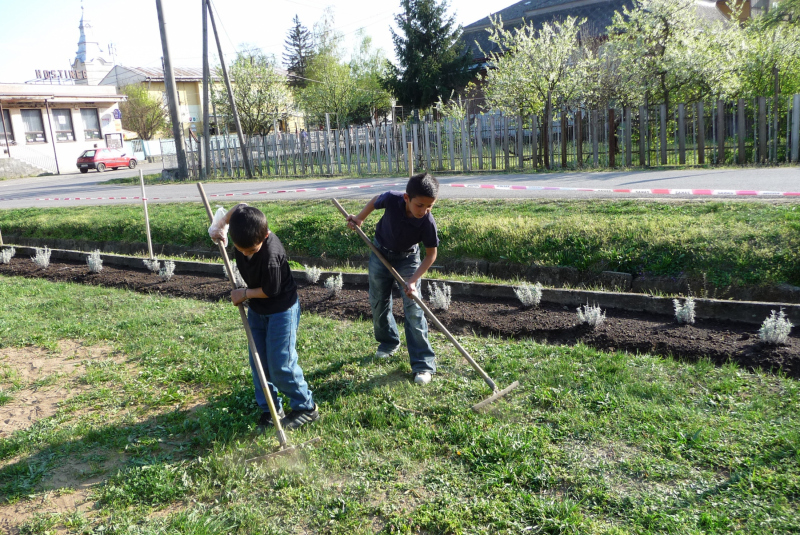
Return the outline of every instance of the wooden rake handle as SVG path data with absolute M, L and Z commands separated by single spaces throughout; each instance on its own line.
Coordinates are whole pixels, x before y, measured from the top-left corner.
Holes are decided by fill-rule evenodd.
M 419 305 L 426 315 L 431 321 L 448 339 L 483 379 L 492 390 L 493 392 L 497 392 L 498 388 L 495 383 L 480 366 L 452 335 L 425 304 L 417 294 L 412 294 L 412 298 Z M 385 266 L 401 286 L 404 292 L 407 286 L 406 282 L 385 258 L 359 226 L 355 226 L 355 230 L 376 256 Z M 349 215 L 347 212 L 335 198 L 331 198 L 332 202 L 344 216 L 346 219 Z
M 247 336 L 249 346 L 256 366 L 257 372 L 272 418 L 276 433 L 281 449 L 288 447 L 288 442 L 284 431 L 281 425 L 275 405 L 268 387 L 268 382 L 255 345 L 254 340 L 247 318 L 244 305 L 240 303 L 237 307 Z M 234 277 L 231 264 L 225 248 L 222 243 L 218 243 L 219 249 L 224 262 L 227 273 L 233 289 L 237 289 Z M 209 203 L 203 188 L 202 184 L 198 181 L 197 186 L 206 209 L 210 222 L 213 222 L 213 214 Z

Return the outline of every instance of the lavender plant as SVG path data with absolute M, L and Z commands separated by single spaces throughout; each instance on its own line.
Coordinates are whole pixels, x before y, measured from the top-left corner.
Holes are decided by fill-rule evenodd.
M 174 262 L 170 260 L 166 260 L 163 265 L 158 274 L 162 281 L 169 281 L 172 277 L 174 273 L 175 266 Z
M 152 272 L 157 273 L 161 270 L 160 262 L 155 258 L 151 259 L 144 259 L 143 263 L 144 263 L 145 267 Z
M 759 330 L 759 336 L 761 340 L 767 343 L 775 345 L 785 345 L 788 341 L 789 334 L 793 325 L 789 320 L 781 308 L 777 314 L 773 309 L 770 316 L 766 318 Z
M 514 291 L 517 297 L 521 302 L 524 307 L 535 307 L 539 305 L 542 295 L 542 286 L 538 281 L 535 285 L 525 284 L 514 288 Z
M 44 248 L 35 248 L 36 254 L 32 259 L 33 262 L 42 269 L 46 269 L 49 265 L 50 261 L 51 251 L 46 245 Z
M 448 310 L 451 302 L 451 287 L 443 282 L 439 287 L 436 283 L 430 283 L 428 287 L 430 294 L 429 298 L 432 306 L 435 309 Z
M 605 319 L 605 313 L 601 311 L 601 308 L 597 305 L 590 306 L 587 304 L 582 307 L 578 307 L 577 310 L 578 317 L 581 323 L 585 323 L 591 326 L 595 329 L 602 324 Z
M 683 324 L 695 324 L 695 302 L 693 297 L 689 297 L 682 303 L 677 299 L 673 299 L 675 315 L 677 322 Z
M 15 257 L 16 252 L 15 248 L 11 247 L 12 248 L 7 248 L 0 251 L 0 263 L 5 264 L 10 263 L 11 258 Z
M 331 276 L 326 279 L 324 283 L 325 288 L 328 289 L 331 295 L 334 296 L 338 295 L 341 290 L 343 286 L 343 278 L 341 272 L 337 275 Z
M 313 266 L 306 268 L 306 277 L 308 281 L 312 284 L 316 284 L 320 277 L 322 269 L 318 267 Z
M 95 250 L 87 256 L 87 263 L 89 267 L 90 272 L 95 273 L 99 273 L 102 269 L 102 261 L 99 250 Z

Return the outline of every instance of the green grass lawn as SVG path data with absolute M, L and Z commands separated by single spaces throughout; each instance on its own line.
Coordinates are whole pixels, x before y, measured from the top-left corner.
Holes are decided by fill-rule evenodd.
M 716 286 L 790 283 L 800 286 L 800 207 L 795 203 L 766 203 L 727 201 L 695 202 L 595 201 L 463 201 L 441 200 L 434 209 L 441 241 L 439 260 L 470 258 L 550 266 L 566 266 L 595 271 L 610 270 L 638 274 L 703 278 Z M 0 211 L 0 228 L 4 235 L 20 234 L 27 237 L 146 242 L 142 207 L 133 205 L 49 209 L 33 208 Z M 328 201 L 252 202 L 267 214 L 271 227 L 281 238 L 290 255 L 324 256 L 345 262 L 349 257 L 366 254 L 366 248 L 356 234 L 347 229 L 339 212 Z M 150 204 L 149 208 L 153 242 L 209 247 L 206 212 L 199 203 Z M 379 212 L 365 222 L 366 234 L 373 235 Z M 346 201 L 342 203 L 350 213 L 359 211 L 364 202 Z
M 338 322 L 305 313 L 297 342 L 301 362 L 324 418 L 288 436 L 294 444 L 321 436 L 320 445 L 291 460 L 266 464 L 244 462 L 272 450 L 278 444 L 273 435 L 257 436 L 254 427 L 256 417 L 244 335 L 235 309 L 228 304 L 159 297 L 103 288 L 2 276 L 0 280 L 0 352 L 32 345 L 55 350 L 60 339 L 112 347 L 117 360 L 88 360 L 70 381 L 56 373 L 37 382 L 40 397 L 54 391 L 62 398 L 55 414 L 0 440 L 0 507 L 37 507 L 22 527 L 22 533 L 135 533 L 139 534 L 308 533 L 366 534 L 371 533 L 674 533 L 787 533 L 800 531 L 800 388 L 795 380 L 702 362 L 687 364 L 651 356 L 600 352 L 584 347 L 554 347 L 523 341 L 463 337 L 459 339 L 502 387 L 518 379 L 522 385 L 482 416 L 468 408 L 489 394 L 484 383 L 440 334 L 431 334 L 440 371 L 424 389 L 410 382 L 410 368 L 404 351 L 386 362 L 374 362 L 371 322 Z M 78 512 L 56 513 L 46 505 L 54 496 L 69 497 L 91 479 L 88 498 L 94 507 Z M 0 406 L 10 404 L 25 385 L 0 359 Z M 53 478 L 75 465 L 70 482 Z

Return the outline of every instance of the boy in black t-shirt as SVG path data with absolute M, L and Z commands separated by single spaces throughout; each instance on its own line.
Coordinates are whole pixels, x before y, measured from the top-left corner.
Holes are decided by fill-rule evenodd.
M 235 251 L 236 264 L 247 287 L 231 290 L 231 300 L 235 306 L 249 299 L 248 320 L 256 346 L 281 423 L 286 429 L 294 429 L 319 418 L 319 413 L 298 362 L 298 357 L 295 347 L 300 314 L 297 287 L 291 272 L 285 250 L 277 236 L 269 231 L 266 216 L 259 210 L 242 203 L 227 212 L 219 223 L 214 223 L 209 230 L 212 239 L 226 241 L 226 228 L 228 224 Z M 250 363 L 257 403 L 262 412 L 259 422 L 260 427 L 271 425 L 272 420 L 251 352 Z M 289 398 L 291 410 L 287 417 L 284 413 L 278 391 Z
M 377 224 L 374 244 L 386 259 L 403 278 L 407 282 L 403 297 L 406 340 L 415 383 L 423 385 L 429 383 L 435 370 L 435 355 L 428 339 L 428 325 L 423 311 L 411 296 L 417 292 L 416 284 L 435 261 L 439 242 L 435 220 L 430 212 L 438 196 L 439 183 L 432 175 L 422 173 L 409 178 L 405 193 L 390 191 L 372 198 L 357 216 L 348 215 L 348 225 L 352 228 L 360 226 L 374 209 L 384 209 L 384 213 Z M 391 292 L 395 279 L 373 252 L 369 261 L 369 298 L 372 311 L 375 337 L 379 344 L 376 354 L 377 358 L 387 358 L 398 349 L 401 340 L 392 311 L 392 297 Z M 420 241 L 426 247 L 426 256 L 421 263 L 419 245 Z

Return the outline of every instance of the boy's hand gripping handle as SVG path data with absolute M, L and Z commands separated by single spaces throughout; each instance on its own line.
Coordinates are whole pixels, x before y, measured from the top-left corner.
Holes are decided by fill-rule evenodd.
M 498 388 L 494 382 L 488 375 L 451 334 L 426 305 L 417 294 L 412 294 L 413 299 L 422 309 L 426 315 L 431 321 L 448 339 L 484 380 L 493 392 L 497 392 Z M 376 256 L 384 265 L 403 288 L 407 286 L 404 280 L 400 275 L 384 257 L 359 226 L 355 226 L 355 230 Z M 347 212 L 335 198 L 331 198 L 332 202 L 344 216 L 346 219 L 349 215 Z
M 288 447 L 287 439 L 276 410 L 261 361 L 258 354 L 244 308 L 243 304 L 240 303 L 237 307 L 248 339 L 248 343 L 255 363 L 259 379 L 266 399 L 269 407 L 276 433 L 281 449 Z M 218 244 L 225 266 L 228 275 L 233 288 L 236 289 L 236 284 L 233 275 L 231 264 L 225 248 L 221 242 Z M 209 217 L 209 221 L 213 222 L 213 214 L 202 185 L 199 181 L 197 186 Z

